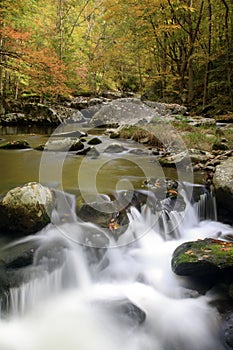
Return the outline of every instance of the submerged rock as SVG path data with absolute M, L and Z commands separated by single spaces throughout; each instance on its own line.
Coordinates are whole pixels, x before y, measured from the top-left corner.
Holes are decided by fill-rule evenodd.
M 115 318 L 124 323 L 130 324 L 134 326 L 140 325 L 144 323 L 146 319 L 146 315 L 145 311 L 140 308 L 128 299 L 126 298 L 121 298 L 123 299 L 103 300 L 96 300 L 95 302 L 96 306 L 101 308 L 101 310 L 104 310 L 111 314 L 113 318 Z
M 88 150 L 86 153 L 86 155 L 87 157 L 95 159 L 96 158 L 100 155 L 99 151 L 93 146 L 89 148 L 87 148 Z
M 0 144 L 0 149 L 29 149 L 31 148 L 29 144 L 26 140 L 14 140 L 16 141 L 5 142 L 7 143 Z
M 54 204 L 54 197 L 50 189 L 34 182 L 26 184 L 23 186 L 14 188 L 7 193 L 2 199 L 0 203 L 0 232 L 5 235 L 19 236 L 32 234 L 37 232 L 47 225 L 50 221 L 50 217 Z
M 110 144 L 104 151 L 106 153 L 120 153 L 126 150 L 128 150 L 120 143 L 115 142 L 115 143 Z
M 84 132 L 77 130 L 73 130 L 71 131 L 64 132 L 54 133 L 50 136 L 53 137 L 63 137 L 61 138 L 68 137 L 74 137 L 78 138 L 83 137 L 88 135 Z
M 177 275 L 195 277 L 199 277 L 206 280 L 209 280 L 216 283 L 221 280 L 228 281 L 233 281 L 233 243 L 211 238 L 184 243 L 174 250 L 172 261 L 172 269 Z
M 87 142 L 89 145 L 97 145 L 103 142 L 97 137 L 94 137 Z
M 83 149 L 84 147 L 83 143 L 78 139 L 74 138 L 63 138 L 65 139 L 53 140 L 49 140 L 44 146 L 44 148 L 41 144 L 40 146 L 44 151 L 59 152 L 79 151 Z M 37 150 L 40 150 L 38 147 Z

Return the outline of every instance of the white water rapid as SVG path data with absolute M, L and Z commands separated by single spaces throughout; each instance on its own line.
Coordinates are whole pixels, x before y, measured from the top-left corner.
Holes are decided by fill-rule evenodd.
M 117 246 L 115 240 L 111 241 L 108 249 L 102 248 L 85 247 L 77 242 L 84 237 L 86 231 L 89 236 L 93 231 L 98 239 L 103 235 L 102 229 L 92 224 L 79 222 L 72 213 L 70 222 L 63 223 L 59 222 L 59 214 L 54 213 L 57 225 L 51 224 L 36 235 L 41 244 L 34 255 L 33 265 L 24 269 L 22 273 L 25 282 L 18 287 L 12 288 L 8 297 L 7 304 L 9 316 L 3 316 L 0 322 L 0 350 L 130 350 L 221 350 L 225 349 L 221 343 L 218 315 L 215 309 L 209 303 L 213 297 L 210 293 L 202 295 L 191 289 L 185 279 L 175 276 L 171 269 L 171 257 L 175 248 L 183 242 L 208 237 L 215 237 L 220 233 L 233 233 L 233 229 L 214 220 L 215 208 L 212 197 L 207 200 L 204 195 L 199 203 L 193 206 L 188 202 L 183 218 L 177 213 L 173 212 L 163 218 L 164 225 L 159 224 L 149 207 L 144 207 L 141 214 L 133 207 L 128 217 L 130 221 L 127 231 L 119 238 Z M 172 239 L 169 238 L 168 224 L 176 227 Z M 35 239 L 34 236 L 23 239 L 29 241 Z M 73 207 L 71 195 L 69 199 Z

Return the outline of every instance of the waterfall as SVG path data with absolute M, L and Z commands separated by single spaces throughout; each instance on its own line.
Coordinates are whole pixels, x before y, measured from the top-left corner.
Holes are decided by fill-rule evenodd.
M 202 194 L 201 193 L 200 197 L 199 201 L 195 203 L 195 209 L 200 220 L 217 220 L 217 215 L 216 200 L 215 195 L 213 191 L 207 191 L 207 190 Z
M 210 306 L 211 296 L 195 294 L 190 288 L 188 282 L 184 284 L 171 270 L 170 262 L 173 252 L 178 245 L 189 239 L 212 237 L 217 231 L 228 232 L 230 228 L 216 221 L 214 199 L 213 194 L 201 194 L 199 202 L 193 204 L 184 194 L 186 206 L 184 212 L 162 210 L 156 213 L 150 205 L 141 206 L 141 211 L 132 206 L 128 211 L 129 224 L 125 232 L 117 240 L 101 228 L 89 223 L 84 223 L 77 219 L 74 212 L 74 198 L 69 196 L 70 206 L 62 210 L 63 205 L 59 204 L 54 215 L 54 222 L 37 234 L 40 244 L 34 255 L 33 264 L 21 269 L 22 283 L 10 289 L 7 302 L 9 315 L 7 320 L 0 320 L 0 350 L 6 350 L 72 350 L 82 349 L 93 350 L 100 347 L 104 350 L 116 350 L 120 348 L 131 350 L 224 350 L 220 340 L 218 316 L 214 307 Z M 84 243 L 89 241 L 91 234 L 98 238 L 98 242 L 103 242 L 103 246 L 91 246 Z M 89 240 L 82 239 L 87 233 Z M 64 213 L 67 220 L 63 221 Z M 108 237 L 108 247 L 105 246 Z

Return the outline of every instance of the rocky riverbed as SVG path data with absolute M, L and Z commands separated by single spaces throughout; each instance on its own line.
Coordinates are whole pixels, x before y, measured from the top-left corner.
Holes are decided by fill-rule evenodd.
M 17 152 L 26 156 L 26 152 L 35 152 L 45 159 L 43 170 L 51 164 L 63 164 L 65 158 L 91 162 L 99 162 L 99 166 L 126 156 L 127 160 L 141 165 L 135 157 L 158 164 L 162 169 L 169 168 L 175 169 L 177 175 L 181 168 L 184 174 L 200 173 L 203 181 L 202 185 L 192 185 L 191 193 L 187 188 L 187 182 L 173 179 L 141 176 L 135 188 L 122 191 L 106 191 L 99 194 L 82 191 L 78 188 L 70 194 L 54 189 L 50 182 L 48 187 L 35 182 L 21 184 L 2 196 L 0 204 L 0 230 L 2 238 L 14 244 L 9 246 L 3 244 L 0 271 L 2 302 L 6 308 L 5 296 L 12 287 L 19 286 L 24 282 L 24 268 L 33 267 L 36 262 L 40 267 L 44 260 L 49 259 L 49 272 L 64 264 L 65 255 L 64 251 L 69 247 L 60 238 L 44 249 L 41 243 L 41 235 L 57 227 L 69 225 L 70 230 L 67 237 L 82 243 L 91 265 L 96 266 L 103 272 L 109 264 L 106 252 L 111 244 L 122 244 L 128 241 L 127 233 L 132 222 L 132 218 L 136 220 L 135 211 L 144 215 L 147 220 L 156 217 L 156 230 L 160 232 L 164 241 L 180 240 L 183 236 L 180 227 L 188 206 L 197 207 L 202 221 L 216 219 L 215 214 L 209 215 L 210 201 L 214 212 L 214 195 L 216 195 L 219 217 L 222 222 L 232 224 L 233 158 L 232 150 L 223 139 L 220 143 L 214 143 L 210 150 L 186 147 L 177 135 L 172 133 L 173 127 L 167 130 L 167 125 L 182 118 L 188 124 L 197 128 L 204 124 L 216 124 L 205 118 L 191 117 L 184 106 L 163 104 L 131 98 L 112 100 L 103 99 L 75 100 L 62 108 L 53 106 L 24 106 L 25 110 L 6 111 L 1 117 L 2 125 L 18 125 L 22 123 L 48 124 L 54 126 L 62 122 L 62 128 L 59 128 L 42 143 L 38 145 L 32 144 L 28 140 L 15 138 L 0 141 L 0 151 L 8 155 Z M 200 296 L 216 290 L 220 300 L 215 301 L 220 317 L 223 321 L 223 336 L 225 344 L 232 350 L 232 340 L 229 332 L 232 322 L 232 250 L 233 231 L 231 226 L 216 224 L 220 231 L 210 228 L 211 232 L 208 238 L 200 236 L 198 240 L 187 239 L 176 248 L 170 261 L 172 270 L 184 280 L 188 279 L 192 281 L 192 292 L 187 290 L 188 295 Z M 146 313 L 125 298 L 122 308 L 128 313 L 128 308 L 135 310 L 135 317 L 140 319 L 137 323 L 143 323 L 146 318 Z M 28 245 L 27 241 L 15 244 L 16 237 L 22 237 L 35 235 Z M 78 219 L 78 230 L 72 231 L 70 224 Z M 93 126 L 102 127 L 99 135 L 93 135 Z M 87 174 L 93 169 L 93 163 L 84 177 L 89 186 Z

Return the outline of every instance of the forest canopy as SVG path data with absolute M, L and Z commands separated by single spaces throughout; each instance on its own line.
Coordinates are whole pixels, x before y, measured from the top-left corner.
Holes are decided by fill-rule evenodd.
M 34 95 L 51 99 L 61 96 L 77 95 L 82 92 L 100 93 L 107 90 L 132 91 L 154 99 L 180 102 L 192 105 L 218 104 L 229 111 L 233 106 L 233 0 L 144 0 L 16 0 L 0 0 L 0 95 L 5 98 L 17 98 Z

